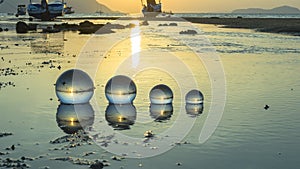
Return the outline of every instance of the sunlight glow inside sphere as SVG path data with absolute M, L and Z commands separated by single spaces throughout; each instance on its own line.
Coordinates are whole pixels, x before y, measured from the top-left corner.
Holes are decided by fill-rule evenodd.
M 105 95 L 110 104 L 128 104 L 132 103 L 136 96 L 136 93 L 137 91 L 135 83 L 129 77 L 121 75 L 119 75 L 111 78 L 107 83 L 105 87 Z
M 58 98 L 59 98 L 61 103 L 68 104 L 79 104 L 88 103 L 92 97 L 94 93 L 94 85 L 92 80 L 87 73 L 77 69 L 66 70 L 63 74 L 60 75 L 56 82 L 56 94 Z
M 168 104 L 172 103 L 173 99 L 173 93 L 171 89 L 167 86 L 163 84 L 161 84 L 152 88 L 149 95 L 151 104 Z
M 204 97 L 202 93 L 200 92 L 202 91 L 196 90 L 191 90 L 191 91 L 187 93 L 185 99 L 187 104 L 198 104 L 203 103 Z

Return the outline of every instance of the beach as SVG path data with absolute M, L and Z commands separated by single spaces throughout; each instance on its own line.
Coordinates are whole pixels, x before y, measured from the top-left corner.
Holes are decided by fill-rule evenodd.
M 60 30 L 54 33 L 46 33 L 42 30 L 55 24 L 60 25 L 64 23 L 77 24 L 84 22 L 86 18 L 63 19 L 52 22 L 33 22 L 38 24 L 37 30 L 22 34 L 16 34 L 15 25 L 19 20 L 1 20 L 0 27 L 9 29 L 0 33 L 0 105 L 1 109 L 0 138 L 0 168 L 56 168 L 85 169 L 99 163 L 98 168 L 149 169 L 159 168 L 172 169 L 177 168 L 194 169 L 203 168 L 207 169 L 256 168 L 278 169 L 298 167 L 300 116 L 299 118 L 300 77 L 298 72 L 300 63 L 300 37 L 290 35 L 299 35 L 299 19 L 244 18 L 185 18 L 181 19 L 167 18 L 148 19 L 134 18 L 99 18 L 88 18 L 93 24 L 103 24 L 101 28 L 109 28 L 109 33 L 100 28 L 93 34 L 83 34 L 78 30 Z M 57 78 L 65 71 L 74 68 L 84 70 L 93 80 L 95 89 L 94 94 L 89 103 L 78 106 L 77 109 L 93 117 L 83 123 L 65 122 L 60 119 L 67 113 L 76 113 L 76 107 L 62 104 L 56 96 L 55 86 Z M 131 77 L 137 87 L 137 95 L 132 106 L 119 107 L 119 111 L 127 112 L 132 120 L 125 130 L 120 130 L 105 116 L 112 108 L 105 95 L 105 87 L 109 79 L 120 74 Z M 157 84 L 166 84 L 172 89 L 174 96 L 172 105 L 156 107 L 150 103 L 149 96 L 150 90 Z M 193 107 L 194 113 L 186 110 L 185 95 L 190 86 L 198 88 L 204 95 L 203 112 L 199 113 L 199 107 Z M 199 136 L 210 114 L 216 115 L 218 113 L 222 115 L 215 131 L 205 142 L 199 142 Z M 221 84 L 224 76 L 226 84 L 219 87 L 227 96 L 215 102 L 216 94 L 212 84 Z M 219 107 L 221 102 L 226 106 L 223 112 L 210 112 L 215 107 Z M 144 133 L 151 129 L 155 135 L 152 140 L 144 137 Z M 190 124 L 194 124 L 188 132 L 177 134 Z M 214 76 L 210 71 L 223 71 L 222 75 Z M 174 133 L 170 132 L 176 124 L 180 126 Z M 206 62 L 220 66 L 211 68 Z M 134 138 L 131 143 L 127 138 Z

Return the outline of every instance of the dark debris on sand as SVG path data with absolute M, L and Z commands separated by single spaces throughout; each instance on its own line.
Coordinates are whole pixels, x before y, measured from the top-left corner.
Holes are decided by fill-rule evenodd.
M 52 144 L 58 144 L 69 143 L 63 147 L 61 150 L 65 149 L 63 148 L 73 148 L 84 145 L 89 145 L 93 144 L 92 142 L 92 138 L 85 132 L 81 130 L 80 131 L 74 134 L 67 135 L 56 139 L 49 142 Z M 60 150 L 57 148 L 53 150 Z
M 3 137 L 10 136 L 14 135 L 11 133 L 3 132 L 5 133 L 0 133 L 0 138 Z

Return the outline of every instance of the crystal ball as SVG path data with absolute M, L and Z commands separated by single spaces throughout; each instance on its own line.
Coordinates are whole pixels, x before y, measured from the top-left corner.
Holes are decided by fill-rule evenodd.
M 81 70 L 76 69 L 66 70 L 63 74 L 62 73 L 59 77 L 56 82 L 56 94 L 62 104 L 79 104 L 88 103 L 92 97 L 94 93 L 94 85 L 92 80 L 87 73 L 86 73 Z
M 171 104 L 151 104 L 150 107 L 150 116 L 154 119 L 156 120 L 154 121 L 163 121 L 168 120 L 172 117 L 173 113 L 173 105 Z
M 172 103 L 173 99 L 173 93 L 171 89 L 167 86 L 163 84 L 161 84 L 152 88 L 149 95 L 151 104 L 168 104 Z
M 128 104 L 132 103 L 136 96 L 136 93 L 137 91 L 135 83 L 129 77 L 121 75 L 119 75 L 111 78 L 107 83 L 105 87 L 105 95 L 110 104 Z
M 56 116 L 56 120 L 58 125 L 65 133 L 69 134 L 73 134 L 79 131 L 79 130 L 83 130 L 90 126 L 92 126 L 94 122 L 94 111 L 91 105 L 89 104 L 77 104 L 73 105 L 69 104 L 60 104 L 57 110 Z
M 204 97 L 202 93 L 200 92 L 202 91 L 196 90 L 191 90 L 191 91 L 187 93 L 185 99 L 187 104 L 198 104 L 203 103 Z
M 105 118 L 109 125 L 116 129 L 121 130 L 129 129 L 130 128 L 129 126 L 134 124 L 137 116 L 137 114 L 135 106 L 131 104 L 111 104 L 107 106 L 105 113 Z

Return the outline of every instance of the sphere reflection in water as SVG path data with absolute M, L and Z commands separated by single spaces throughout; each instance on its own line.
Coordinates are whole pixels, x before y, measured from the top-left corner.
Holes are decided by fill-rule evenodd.
M 67 71 L 60 75 L 56 82 L 56 94 L 59 99 L 60 99 L 61 103 L 68 104 L 79 104 L 88 103 L 93 95 L 94 91 L 94 85 L 92 80 L 88 75 L 88 74 L 80 70 L 76 69 L 72 69 Z
M 121 75 L 119 75 L 114 77 L 109 80 L 105 87 L 105 94 L 108 101 L 112 104 L 128 104 L 132 103 L 136 96 L 136 86 L 135 84 L 129 77 Z
M 74 105 L 60 104 L 57 110 L 56 118 L 58 125 L 65 133 L 69 134 L 73 134 L 81 130 L 87 129 L 87 128 L 92 126 L 94 122 L 94 111 L 91 105 L 89 104 L 80 104 Z
M 150 116 L 156 120 L 154 121 L 163 121 L 168 120 L 172 117 L 173 113 L 173 105 L 171 104 L 151 104 L 150 107 Z
M 110 104 L 107 108 L 105 112 L 105 116 L 106 120 L 110 126 L 111 125 L 114 128 L 118 130 L 123 130 L 130 129 L 130 125 L 133 125 L 135 122 L 137 114 L 135 106 L 131 104 L 125 104 L 121 105 L 121 104 L 118 105 Z
M 185 106 L 187 114 L 191 115 L 192 116 L 197 116 L 202 114 L 204 109 L 202 102 L 201 104 L 186 104 L 186 106 Z
M 196 90 L 191 90 L 191 91 L 187 93 L 185 99 L 186 99 L 186 103 L 189 104 L 198 104 L 203 103 L 204 97 L 202 93 L 200 92 L 202 91 Z
M 151 104 L 168 104 L 172 103 L 173 99 L 173 93 L 171 89 L 167 86 L 163 84 L 161 84 L 152 88 L 149 95 Z

